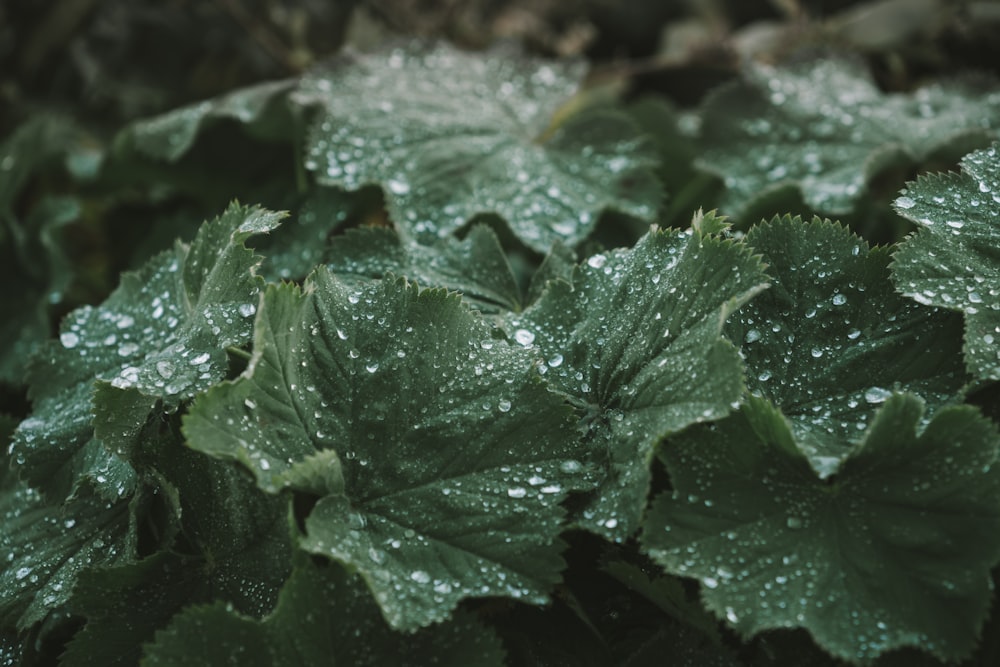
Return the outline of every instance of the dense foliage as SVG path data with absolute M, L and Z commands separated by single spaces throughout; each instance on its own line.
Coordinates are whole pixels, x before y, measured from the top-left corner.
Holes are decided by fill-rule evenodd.
M 0 145 L 0 270 L 6 283 L 0 327 L 0 432 L 5 443 L 0 485 L 0 664 L 123 665 L 628 665 L 995 664 L 993 570 L 1000 562 L 1000 435 L 996 397 L 1000 356 L 1000 84 L 986 75 L 929 82 L 907 92 L 882 93 L 862 61 L 828 53 L 746 68 L 689 112 L 653 96 L 630 101 L 587 82 L 583 60 L 537 58 L 506 45 L 482 53 L 421 40 L 342 54 L 293 78 L 248 87 L 126 125 L 106 144 L 69 118 L 40 114 L 19 125 Z M 96 229 L 121 236 L 109 263 L 122 271 L 115 290 L 80 304 L 87 273 L 72 245 L 92 239 Z

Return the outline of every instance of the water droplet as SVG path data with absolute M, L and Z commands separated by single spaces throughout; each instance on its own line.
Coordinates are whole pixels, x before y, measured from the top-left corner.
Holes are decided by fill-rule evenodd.
M 528 492 L 522 487 L 512 487 L 507 490 L 507 495 L 512 498 L 524 498 Z
M 884 402 L 891 396 L 892 392 L 880 387 L 874 386 L 867 389 L 864 395 L 866 401 L 871 404 L 878 404 Z
M 594 255 L 587 260 L 587 264 L 591 267 L 597 269 L 602 268 L 605 264 L 608 258 L 604 255 Z
M 425 584 L 429 583 L 431 580 L 430 574 L 425 571 L 421 570 L 414 570 L 410 575 L 410 579 L 416 583 Z
M 210 359 L 210 353 L 206 352 L 192 358 L 189 362 L 190 365 L 200 365 L 209 361 Z
M 786 521 L 786 526 L 790 529 L 794 530 L 799 529 L 803 527 L 803 522 L 801 518 L 793 516 L 789 516 Z
M 248 318 L 252 316 L 256 313 L 256 305 L 248 303 L 244 303 L 238 307 L 238 311 L 241 316 L 245 318 Z
M 839 306 L 845 304 L 847 300 L 846 296 L 838 293 L 833 296 L 832 301 L 833 304 Z
M 70 332 L 65 332 L 60 335 L 60 341 L 64 348 L 70 349 L 75 347 L 80 341 L 79 337 L 76 333 Z
M 916 203 L 911 197 L 903 196 L 896 199 L 895 203 L 898 208 L 905 209 L 909 209 L 914 207 Z
M 379 368 L 379 362 L 371 362 L 373 363 L 366 364 L 365 368 L 367 372 L 371 373 L 375 373 Z
M 404 181 L 396 179 L 389 179 L 386 184 L 388 188 L 393 194 L 400 195 L 404 195 L 410 193 L 410 184 Z
M 505 413 L 510 411 L 512 403 L 508 400 L 500 400 L 498 403 L 498 408 L 500 411 Z
M 548 366 L 554 368 L 558 367 L 562 364 L 564 359 L 561 354 L 556 354 L 547 361 Z
M 165 379 L 170 379 L 174 373 L 174 368 L 172 363 L 165 360 L 156 362 L 155 366 L 159 375 Z
M 532 344 L 536 336 L 531 331 L 524 329 L 518 329 L 514 335 L 516 342 L 523 346 L 528 346 Z

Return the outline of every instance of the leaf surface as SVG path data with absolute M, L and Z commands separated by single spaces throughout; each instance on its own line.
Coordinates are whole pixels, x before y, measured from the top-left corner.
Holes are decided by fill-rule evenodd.
M 190 608 L 176 616 L 169 626 L 157 633 L 155 642 L 147 646 L 143 667 L 198 666 L 212 667 L 237 661 L 241 665 L 268 667 L 312 665 L 339 665 L 363 667 L 438 665 L 459 667 L 467 665 L 500 666 L 504 664 L 502 644 L 494 634 L 469 615 L 461 614 L 447 623 L 411 635 L 395 634 L 385 625 L 359 577 L 347 575 L 339 566 L 318 567 L 305 564 L 295 570 L 283 589 L 276 610 L 261 622 L 242 616 L 220 604 Z
M 965 313 L 964 351 L 967 368 L 979 379 L 1000 380 L 1000 231 L 1000 148 L 995 144 L 989 148 L 969 154 L 961 162 L 963 174 L 925 174 L 912 183 L 894 203 L 897 212 L 920 225 L 920 231 L 899 246 L 892 265 L 893 275 L 900 292 L 918 302 Z
M 882 94 L 865 68 L 852 60 L 823 58 L 780 67 L 758 66 L 749 70 L 744 80 L 722 89 L 707 100 L 703 115 L 702 133 L 705 149 L 696 163 L 702 169 L 723 178 L 727 189 L 721 210 L 738 217 L 754 199 L 775 189 L 790 187 L 800 190 L 807 206 L 831 216 L 851 212 L 865 193 L 870 180 L 888 164 L 925 160 L 933 152 L 959 140 L 987 140 L 1000 127 L 1000 94 L 995 86 L 958 79 L 931 84 L 910 94 Z
M 879 410 L 861 441 L 832 482 L 819 479 L 797 446 L 789 422 L 767 400 L 752 396 L 740 412 L 710 427 L 684 432 L 661 451 L 675 490 L 656 499 L 644 526 L 643 543 L 648 553 L 671 573 L 701 579 L 704 604 L 746 637 L 771 628 L 805 627 L 825 650 L 848 661 L 865 661 L 898 647 L 915 646 L 951 661 L 972 652 L 990 602 L 989 570 L 1000 555 L 1000 475 L 993 465 L 1000 440 L 995 426 L 970 406 L 945 406 L 920 433 L 923 404 L 913 395 L 893 394 Z
M 557 240 L 575 245 L 592 231 L 602 210 L 612 208 L 642 219 L 652 219 L 662 195 L 654 171 L 656 155 L 627 116 L 606 111 L 579 114 L 552 128 L 553 113 L 576 92 L 585 68 L 578 62 L 551 62 L 497 53 L 475 55 L 444 46 L 413 45 L 369 54 L 349 54 L 305 76 L 295 97 L 302 103 L 319 102 L 323 110 L 309 133 L 307 165 L 320 182 L 353 190 L 372 182 L 384 187 L 389 214 L 409 234 L 425 240 L 449 235 L 476 215 L 493 213 L 503 217 L 520 240 L 541 253 Z
M 520 310 L 520 293 L 509 263 L 494 232 L 486 225 L 476 225 L 462 241 L 449 236 L 430 246 L 420 245 L 384 228 L 365 228 L 353 230 L 334 240 L 327 256 L 327 265 L 345 279 L 355 276 L 360 277 L 381 278 L 389 274 L 404 276 L 424 286 L 443 287 L 459 292 L 483 312 L 506 310 Z
M 742 365 L 734 347 L 720 336 L 723 322 L 730 314 L 767 285 L 760 264 L 744 246 L 712 236 L 674 230 L 651 231 L 632 248 L 595 255 L 576 267 L 571 283 L 555 279 L 533 307 L 510 319 L 507 329 L 514 341 L 537 352 L 545 362 L 540 368 L 553 388 L 569 396 L 581 411 L 592 447 L 608 460 L 609 474 L 592 505 L 583 512 L 582 523 L 589 529 L 620 541 L 635 529 L 649 489 L 649 464 L 658 441 L 696 422 L 718 419 L 728 413 L 743 391 Z
M 562 566 L 559 541 L 563 512 L 559 504 L 570 490 L 592 488 L 592 472 L 581 462 L 586 451 L 575 436 L 569 410 L 536 378 L 530 353 L 496 338 L 488 325 L 442 289 L 422 291 L 398 279 L 347 287 L 321 266 L 301 292 L 290 286 L 268 288 L 256 326 L 254 356 L 246 373 L 235 382 L 218 385 L 196 402 L 184 421 L 184 431 L 192 447 L 218 457 L 240 461 L 250 469 L 263 489 L 274 492 L 289 487 L 321 497 L 306 519 L 302 547 L 350 565 L 364 576 L 392 627 L 411 629 L 440 620 L 464 597 L 489 595 L 514 596 L 530 602 L 543 603 Z
M 772 400 L 789 420 L 797 443 L 821 478 L 833 474 L 867 427 L 869 419 L 894 390 L 919 394 L 928 404 L 928 418 L 939 406 L 954 401 L 967 379 L 961 364 L 961 320 L 954 314 L 915 304 L 896 295 L 889 279 L 889 250 L 869 247 L 867 243 L 840 225 L 815 218 L 808 223 L 785 216 L 753 227 L 745 242 L 763 256 L 773 286 L 735 314 L 725 328 L 729 338 L 740 343 L 747 370 L 749 390 Z
M 275 228 L 281 214 L 233 205 L 222 215 L 204 225 L 190 246 L 178 242 L 174 249 L 158 255 L 137 272 L 124 274 L 120 285 L 102 305 L 77 309 L 64 318 L 59 339 L 46 342 L 31 364 L 30 385 L 35 411 L 17 429 L 12 450 L 25 478 L 39 484 L 70 486 L 85 474 L 100 488 L 105 484 L 79 462 L 95 433 L 101 444 L 117 454 L 125 454 L 158 400 L 169 410 L 220 380 L 228 370 L 227 347 L 248 343 L 261 280 L 253 274 L 260 259 L 243 245 L 248 236 Z M 114 486 L 106 493 L 117 498 Z

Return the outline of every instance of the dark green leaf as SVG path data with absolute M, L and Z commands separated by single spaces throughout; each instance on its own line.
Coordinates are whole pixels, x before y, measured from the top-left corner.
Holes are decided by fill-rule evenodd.
M 745 242 L 764 257 L 773 286 L 732 317 L 725 331 L 732 340 L 740 342 L 747 369 L 749 389 L 772 400 L 790 421 L 796 441 L 822 478 L 834 473 L 855 442 L 863 436 L 868 420 L 893 391 L 915 392 L 928 402 L 928 417 L 941 405 L 953 401 L 967 379 L 962 367 L 960 351 L 961 322 L 958 316 L 935 309 L 921 307 L 896 295 L 889 280 L 889 254 L 886 248 L 869 249 L 867 243 L 837 224 L 813 219 L 809 224 L 787 216 L 753 227 Z
M 486 225 L 476 225 L 462 241 L 451 237 L 439 241 L 431 246 L 420 245 L 384 228 L 365 228 L 351 231 L 334 241 L 327 257 L 328 266 L 345 279 L 355 276 L 380 278 L 390 274 L 404 276 L 424 286 L 443 287 L 462 293 L 465 298 L 484 312 L 496 311 L 500 309 L 520 311 L 520 293 L 507 259 L 494 232 Z
M 571 283 L 553 280 L 542 297 L 522 315 L 511 317 L 507 327 L 514 341 L 539 353 L 545 362 L 540 368 L 553 388 L 568 395 L 583 411 L 595 449 L 608 457 L 610 472 L 593 504 L 585 510 L 581 521 L 587 528 L 620 541 L 636 528 L 648 494 L 650 461 L 656 444 L 664 437 L 697 422 L 717 419 L 727 414 L 743 392 L 742 366 L 736 350 L 719 335 L 726 317 L 767 285 L 760 264 L 743 245 L 696 233 L 668 230 L 650 232 L 631 249 L 595 255 L 577 267 Z
M 883 405 L 847 461 L 831 480 L 820 480 L 796 445 L 790 423 L 766 400 L 752 396 L 742 411 L 708 428 L 686 431 L 661 450 L 675 489 L 657 499 L 644 525 L 643 543 L 650 555 L 671 573 L 701 579 L 705 606 L 746 636 L 771 628 L 804 627 L 826 651 L 849 661 L 864 661 L 897 647 L 916 646 L 949 660 L 961 657 L 972 651 L 990 602 L 989 570 L 1000 557 L 1000 473 L 993 467 L 1000 439 L 995 426 L 967 405 L 942 408 L 919 434 L 923 404 L 913 395 L 893 394 Z
M 819 58 L 780 67 L 761 65 L 749 69 L 744 80 L 719 90 L 707 100 L 703 114 L 702 135 L 705 148 L 696 163 L 700 168 L 724 178 L 727 191 L 721 209 L 738 217 L 754 199 L 780 188 L 799 188 L 807 205 L 826 214 L 844 214 L 853 210 L 873 177 L 889 164 L 921 161 L 963 136 L 976 135 L 987 141 L 1000 125 L 1000 93 L 994 85 L 955 79 L 929 85 L 911 94 L 881 94 L 868 72 L 857 62 L 841 59 Z
M 178 242 L 174 249 L 153 258 L 140 272 L 124 274 L 120 286 L 102 305 L 75 310 L 63 321 L 59 340 L 47 342 L 32 362 L 30 380 L 34 411 L 17 429 L 12 450 L 24 476 L 33 482 L 63 489 L 87 472 L 78 465 L 79 454 L 96 433 L 102 444 L 119 455 L 126 454 L 157 400 L 169 410 L 221 379 L 229 369 L 225 347 L 248 343 L 261 280 L 253 272 L 260 259 L 243 245 L 248 236 L 273 229 L 282 216 L 257 208 L 244 208 L 234 204 L 221 216 L 203 225 L 191 246 Z M 98 381 L 98 391 L 94 396 L 93 382 Z M 116 488 L 106 495 L 118 497 Z
M 919 302 L 965 313 L 964 351 L 966 363 L 971 373 L 981 379 L 1000 380 L 1000 231 L 1000 148 L 995 144 L 988 149 L 972 153 L 962 159 L 963 174 L 934 174 L 923 176 L 910 185 L 895 202 L 896 211 L 920 225 L 920 231 L 900 246 L 894 257 L 893 275 L 900 291 Z
M 221 664 L 258 665 L 265 667 L 316 665 L 341 665 L 353 667 L 380 667 L 438 665 L 460 667 L 471 665 L 487 667 L 503 665 L 503 648 L 493 633 L 467 614 L 458 614 L 455 619 L 413 635 L 392 633 L 379 616 L 379 611 L 358 577 L 348 575 L 338 566 L 319 567 L 304 565 L 295 570 L 283 590 L 277 607 L 271 615 L 259 622 L 240 615 L 220 604 L 191 608 L 178 615 L 167 628 L 157 633 L 155 642 L 147 647 L 143 667 L 195 666 L 214 667 Z
M 464 597 L 502 594 L 541 604 L 562 567 L 558 537 L 563 513 L 558 504 L 570 490 L 592 488 L 591 472 L 580 461 L 585 452 L 574 432 L 569 412 L 534 374 L 531 354 L 494 337 L 489 326 L 443 290 L 422 291 L 400 280 L 348 287 L 321 267 L 301 292 L 290 285 L 268 289 L 258 318 L 253 358 L 246 373 L 235 382 L 216 386 L 196 402 L 185 420 L 185 432 L 193 448 L 247 465 L 262 488 L 273 492 L 290 486 L 322 497 L 306 520 L 305 549 L 347 563 L 363 575 L 393 627 L 411 629 L 440 620 Z
M 304 77 L 296 97 L 303 102 L 321 102 L 323 111 L 309 134 L 307 166 L 320 182 L 353 189 L 372 183 L 383 185 L 390 215 L 409 234 L 427 240 L 449 235 L 476 215 L 494 213 L 505 219 L 519 239 L 541 253 L 557 240 L 575 245 L 592 231 L 602 209 L 615 209 L 649 221 L 661 202 L 660 186 L 652 170 L 657 157 L 628 117 L 607 111 L 581 113 L 553 127 L 552 114 L 575 93 L 584 70 L 580 63 L 549 62 L 498 53 L 479 55 L 458 51 L 448 46 L 413 46 L 364 55 L 350 54 Z
M 285 119 L 290 116 L 286 106 L 287 95 L 294 87 L 295 81 L 290 79 L 259 84 L 237 90 L 214 99 L 207 100 L 167 112 L 159 116 L 139 121 L 126 128 L 117 140 L 119 146 L 130 145 L 140 152 L 150 157 L 171 162 L 177 161 L 191 148 L 197 136 L 207 124 L 223 119 L 232 119 L 248 126 L 261 125 L 268 121 L 275 123 L 274 117 Z

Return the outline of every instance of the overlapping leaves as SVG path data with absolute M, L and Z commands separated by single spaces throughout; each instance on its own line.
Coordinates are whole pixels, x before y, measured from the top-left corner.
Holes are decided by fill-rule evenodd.
M 559 504 L 570 490 L 591 488 L 585 449 L 576 436 L 568 411 L 533 372 L 531 354 L 494 337 L 489 326 L 443 290 L 423 291 L 398 279 L 347 287 L 321 266 L 301 291 L 288 286 L 269 288 L 257 319 L 254 356 L 246 373 L 235 382 L 214 387 L 194 404 L 184 423 L 191 446 L 212 455 L 241 462 L 252 471 L 261 487 L 272 492 L 289 487 L 320 497 L 305 522 L 304 549 L 346 563 L 363 575 L 391 626 L 410 629 L 444 619 L 462 598 L 495 594 L 543 603 L 562 566 L 558 540 L 563 512 Z
M 1000 148 L 995 144 L 989 148 L 969 154 L 961 162 L 963 173 L 932 174 L 922 176 L 908 187 L 894 203 L 898 212 L 920 225 L 920 231 L 901 245 L 894 257 L 893 275 L 900 292 L 919 302 L 962 312 L 965 317 L 964 353 L 968 369 L 978 378 L 1000 381 L 1000 254 Z
M 917 646 L 950 661 L 972 651 L 990 602 L 990 569 L 1000 556 L 1000 475 L 994 465 L 1000 437 L 995 426 L 969 406 L 942 407 L 924 428 L 923 402 L 910 394 L 893 394 L 884 404 L 832 482 L 820 480 L 796 442 L 790 423 L 765 399 L 752 397 L 740 412 L 711 427 L 685 432 L 662 450 L 674 489 L 656 500 L 644 527 L 643 542 L 650 555 L 670 572 L 701 579 L 704 604 L 746 636 L 771 628 L 804 627 L 830 653 L 850 661 L 864 661 L 900 646 Z
M 58 341 L 47 341 L 32 363 L 30 381 L 34 412 L 18 428 L 11 448 L 24 478 L 65 492 L 84 477 L 108 497 L 122 496 L 131 482 L 126 463 L 107 450 L 125 454 L 158 400 L 169 410 L 220 380 L 228 370 L 227 347 L 248 343 L 261 280 L 252 273 L 260 259 L 243 245 L 248 236 L 275 228 L 281 215 L 234 204 L 221 216 L 203 225 L 191 246 L 178 242 L 174 249 L 156 256 L 140 272 L 124 274 L 119 288 L 100 306 L 79 308 L 64 319 Z M 116 480 L 108 479 L 107 469 L 114 470 Z
M 620 540 L 635 529 L 649 489 L 649 463 L 655 445 L 664 437 L 696 422 L 718 419 L 728 413 L 743 391 L 742 365 L 734 347 L 720 336 L 724 320 L 767 284 L 760 262 L 745 247 L 701 231 L 719 223 L 713 216 L 696 221 L 699 229 L 651 231 L 631 249 L 594 255 L 576 268 L 571 283 L 555 280 L 534 306 L 510 320 L 508 330 L 514 341 L 537 352 L 544 361 L 545 378 L 553 388 L 567 395 L 581 410 L 592 446 L 606 457 L 609 473 L 593 503 L 582 513 L 583 526 Z
M 702 134 L 704 149 L 695 162 L 700 168 L 723 178 L 727 189 L 721 209 L 727 214 L 740 215 L 753 200 L 767 192 L 789 187 L 799 189 L 806 204 L 824 214 L 844 214 L 853 210 L 866 191 L 869 181 L 888 165 L 922 160 L 957 140 L 994 136 L 1000 124 L 1000 91 L 993 83 L 956 79 L 928 85 L 910 94 L 883 94 L 863 66 L 848 60 L 824 58 L 804 61 L 780 67 L 758 66 L 748 70 L 743 81 L 722 89 L 710 97 L 703 113 Z
M 500 53 L 483 56 L 465 53 L 444 45 L 412 45 L 370 54 L 348 54 L 304 77 L 294 98 L 300 103 L 321 103 L 322 110 L 309 135 L 307 165 L 320 182 L 352 189 L 371 183 L 383 186 L 390 215 L 408 234 L 426 240 L 450 234 L 478 214 L 496 214 L 505 219 L 520 240 L 542 253 L 556 240 L 576 244 L 592 231 L 602 210 L 612 208 L 643 219 L 651 219 L 661 201 L 660 187 L 653 173 L 655 153 L 626 116 L 605 111 L 580 113 L 559 124 L 552 117 L 577 89 L 584 69 L 580 63 L 548 62 Z
M 962 367 L 960 350 L 961 322 L 958 316 L 938 309 L 922 307 L 896 295 L 889 279 L 889 250 L 882 248 L 869 249 L 867 243 L 836 223 L 815 219 L 808 223 L 787 216 L 753 227 L 745 241 L 764 257 L 773 286 L 738 312 L 726 326 L 727 336 L 741 344 L 751 391 L 770 398 L 790 421 L 798 446 L 806 453 L 813 467 L 823 478 L 833 473 L 866 429 L 868 420 L 893 391 L 911 391 L 927 400 L 929 414 L 944 403 L 954 401 L 967 378 Z

